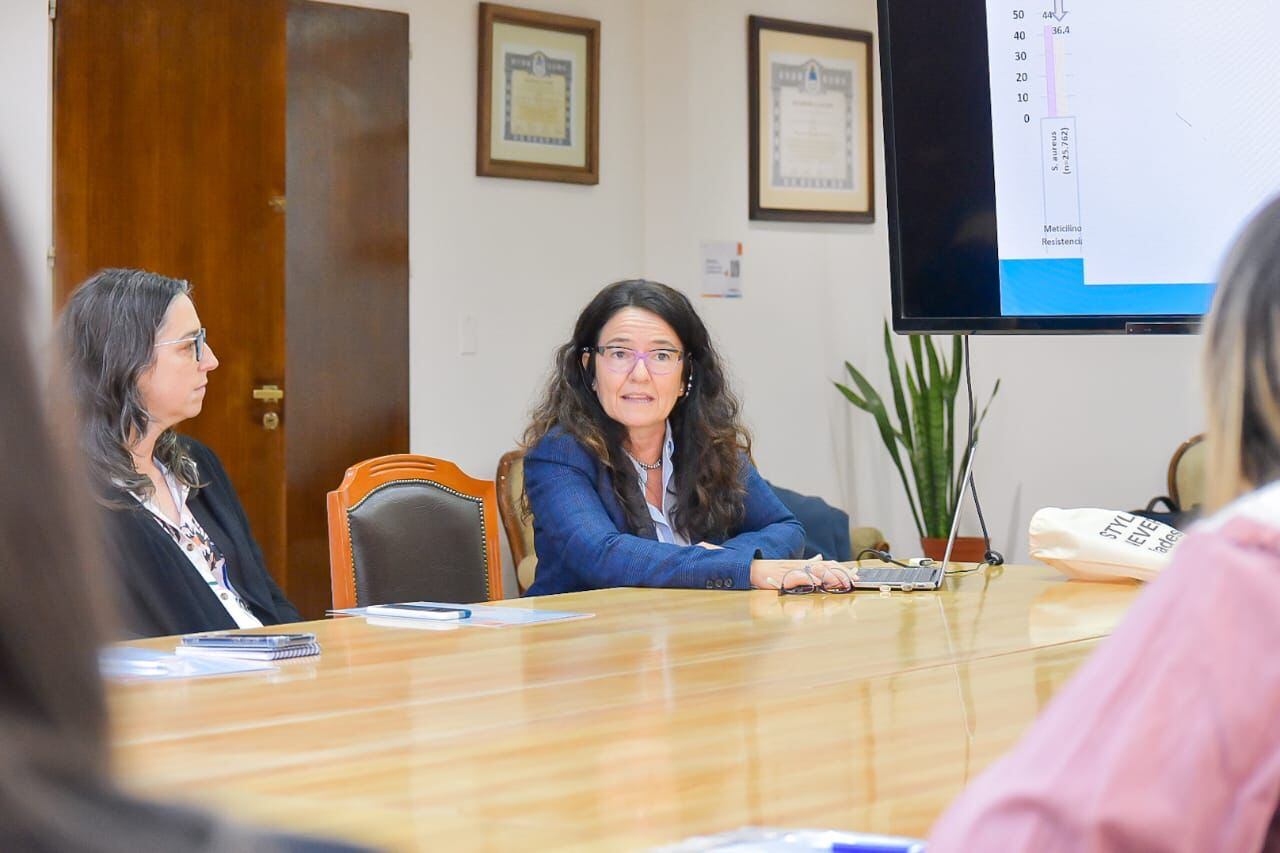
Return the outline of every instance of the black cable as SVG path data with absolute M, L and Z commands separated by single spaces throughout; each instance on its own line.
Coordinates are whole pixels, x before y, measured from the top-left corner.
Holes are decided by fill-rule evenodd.
M 871 554 L 883 562 L 887 562 L 900 567 L 907 568 L 911 567 L 896 559 L 887 551 L 870 548 L 862 548 L 855 557 L 855 561 L 860 562 L 865 554 Z
M 972 455 L 974 450 L 976 427 L 976 414 L 970 367 L 969 337 L 966 333 L 963 337 L 963 350 L 968 409 L 968 428 L 967 455 Z M 984 540 L 984 562 L 993 565 L 1002 565 L 1005 559 L 999 552 L 992 549 L 990 538 L 981 507 L 976 484 L 976 477 L 972 472 L 972 465 L 968 465 L 970 472 L 969 485 Z M 957 513 L 963 501 L 957 500 Z
M 904 568 L 913 568 L 917 566 L 902 562 L 893 557 L 888 551 L 871 548 L 864 548 L 858 552 L 854 559 L 859 565 L 865 554 L 871 554 L 881 561 Z M 945 572 L 946 576 L 971 573 L 983 570 L 991 565 L 1000 565 L 984 559 L 983 562 L 971 568 L 963 569 L 950 569 Z M 919 567 L 930 567 L 940 565 L 931 559 L 926 558 L 919 565 Z

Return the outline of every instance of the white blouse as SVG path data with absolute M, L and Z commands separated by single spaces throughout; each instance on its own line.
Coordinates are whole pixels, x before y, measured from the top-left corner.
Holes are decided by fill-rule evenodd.
M 674 450 L 674 443 L 670 425 L 667 421 L 663 446 L 662 463 L 662 478 L 663 482 L 662 507 L 656 507 L 645 500 L 651 518 L 654 523 L 658 541 L 665 543 L 686 546 L 691 544 L 688 539 L 672 526 L 670 518 L 675 507 L 676 492 L 672 457 Z M 636 459 L 628 454 L 637 472 L 642 496 L 646 493 L 648 471 Z
M 232 586 L 227 576 L 225 558 L 217 546 L 204 530 L 187 506 L 190 488 L 178 481 L 160 462 L 156 460 L 179 514 L 177 526 L 163 514 L 154 495 L 145 498 L 133 492 L 133 497 L 149 511 L 157 522 L 170 536 L 187 558 L 192 568 L 210 588 L 239 628 L 259 627 L 263 625 Z

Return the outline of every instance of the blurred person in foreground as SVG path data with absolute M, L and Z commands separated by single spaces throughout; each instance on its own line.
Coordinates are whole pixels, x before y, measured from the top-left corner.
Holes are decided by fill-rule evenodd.
M 203 812 L 141 800 L 121 792 L 109 777 L 106 704 L 96 656 L 113 623 L 101 549 L 92 529 L 92 504 L 81 485 L 84 476 L 67 451 L 72 447 L 69 407 L 45 406 L 25 323 L 29 296 L 19 278 L 16 252 L 0 210 L 0 299 L 7 308 L 0 315 L 0 376 L 4 377 L 0 414 L 0 606 L 0 851 L 338 851 L 354 849 L 344 845 L 249 830 Z
M 1280 656 L 1273 650 L 1280 638 L 1280 200 L 1268 204 L 1249 221 L 1225 261 L 1212 310 L 1204 323 L 1203 375 L 1205 379 L 1210 517 L 1193 527 L 1177 548 L 1170 566 L 1149 586 L 1119 626 L 1055 698 L 1018 745 L 965 790 L 933 828 L 929 851 L 1280 851 Z

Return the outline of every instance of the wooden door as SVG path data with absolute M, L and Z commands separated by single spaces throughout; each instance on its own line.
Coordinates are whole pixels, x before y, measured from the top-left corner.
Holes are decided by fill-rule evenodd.
M 286 0 L 59 0 L 54 26 L 54 293 L 59 307 L 78 282 L 105 266 L 139 267 L 192 282 L 194 301 L 222 365 L 212 374 L 203 414 L 177 429 L 209 444 L 223 461 L 244 504 L 269 568 L 285 583 L 284 431 L 263 429 L 262 418 L 268 405 L 252 398 L 254 387 L 283 383 L 285 372 L 285 222 L 278 200 L 285 193 Z
M 330 602 L 325 493 L 339 485 L 347 467 L 368 457 L 408 451 L 408 17 L 402 14 L 295 0 L 60 0 L 54 29 L 55 293 L 59 305 L 79 281 L 103 266 L 139 267 L 193 281 L 195 302 L 220 360 L 201 416 L 178 428 L 208 443 L 222 458 L 245 506 L 268 566 L 305 617 L 319 618 Z M 279 403 L 254 399 L 253 391 L 273 384 L 285 394 Z M 279 417 L 277 429 L 263 428 L 267 413 Z
M 292 0 L 288 8 L 287 237 L 287 339 L 286 460 L 289 593 L 304 614 L 319 616 L 331 601 L 325 494 L 339 486 L 348 467 L 369 457 L 409 452 L 408 251 L 408 16 L 400 13 Z

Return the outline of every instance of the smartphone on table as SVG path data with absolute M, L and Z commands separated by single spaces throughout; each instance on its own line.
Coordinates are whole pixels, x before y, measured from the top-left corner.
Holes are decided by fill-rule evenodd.
M 182 636 L 181 644 L 185 646 L 208 648 L 275 649 L 304 645 L 316 642 L 315 633 L 272 633 L 254 634 L 226 632 Z
M 366 611 L 368 615 L 377 616 L 393 616 L 439 620 L 455 620 L 468 618 L 472 615 L 470 610 L 466 608 L 431 604 L 420 602 L 403 603 L 376 605 L 369 606 Z

